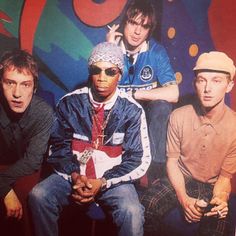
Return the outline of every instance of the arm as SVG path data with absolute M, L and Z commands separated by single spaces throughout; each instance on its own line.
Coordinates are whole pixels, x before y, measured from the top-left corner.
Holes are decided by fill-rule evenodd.
M 161 100 L 165 100 L 168 102 L 175 103 L 178 101 L 179 93 L 179 89 L 177 84 L 173 84 L 165 86 L 156 88 L 149 90 L 137 90 L 135 93 L 135 99 L 140 100 L 146 101 Z
M 184 177 L 179 167 L 178 160 L 181 154 L 181 138 L 179 134 L 182 131 L 179 131 L 179 130 L 181 126 L 175 118 L 174 113 L 172 113 L 169 123 L 168 127 L 167 138 L 167 173 L 170 181 L 172 185 L 175 190 L 178 200 L 182 207 L 184 211 L 185 215 L 185 219 L 189 222 L 194 222 L 199 221 L 202 215 L 200 212 L 198 212 L 194 205 L 197 199 L 192 198 L 188 196 L 185 186 L 185 182 Z
M 130 115 L 126 116 L 130 118 L 126 120 L 126 127 L 124 140 L 123 145 L 122 161 L 119 165 L 115 166 L 110 170 L 106 171 L 103 176 L 107 181 L 107 189 L 113 184 L 118 184 L 122 182 L 130 182 L 140 178 L 145 174 L 150 164 L 151 160 L 150 150 L 149 145 L 149 141 L 145 116 L 143 109 L 140 106 L 139 108 L 135 107 L 137 112 L 133 111 L 135 110 L 126 111 L 126 114 L 128 111 Z
M 19 178 L 28 175 L 32 174 L 40 168 L 44 155 L 48 146 L 48 141 L 50 133 L 50 130 L 52 122 L 52 110 L 47 109 L 47 113 L 43 111 L 42 119 L 38 119 L 35 124 L 33 128 L 32 136 L 29 141 L 27 148 L 22 159 L 20 159 L 8 168 L 5 170 L 0 172 L 0 196 L 4 196 L 12 189 L 11 185 Z
M 221 175 L 220 175 L 214 186 L 213 192 L 213 196 L 210 202 L 210 204 L 214 205 L 216 206 L 212 208 L 210 212 L 209 212 L 204 215 L 209 216 L 218 215 L 218 217 L 222 218 L 226 217 L 226 216 L 228 212 L 228 205 L 229 195 L 231 191 L 231 185 L 230 178 L 225 177 Z

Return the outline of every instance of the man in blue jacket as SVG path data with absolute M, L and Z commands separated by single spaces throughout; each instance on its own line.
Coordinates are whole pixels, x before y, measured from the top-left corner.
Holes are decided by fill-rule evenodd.
M 143 235 L 143 208 L 139 201 L 133 182 L 143 176 L 147 170 L 151 161 L 145 116 L 142 107 L 132 99 L 132 97 L 118 90 L 117 84 L 123 72 L 123 55 L 121 49 L 113 43 L 106 42 L 97 45 L 93 50 L 89 59 L 89 87 L 84 87 L 64 96 L 60 101 L 56 110 L 56 116 L 51 137 L 51 155 L 48 161 L 53 165 L 55 173 L 39 184 L 33 189 L 30 195 L 30 202 L 37 236 L 58 235 L 58 229 L 57 222 L 61 208 L 70 203 L 70 197 L 80 205 L 88 205 L 94 201 L 110 214 L 118 230 L 118 235 L 136 236 Z

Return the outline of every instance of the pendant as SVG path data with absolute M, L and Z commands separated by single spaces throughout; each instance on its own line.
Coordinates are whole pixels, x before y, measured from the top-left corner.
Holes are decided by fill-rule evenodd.
M 81 164 L 86 164 L 88 161 L 93 155 L 94 150 L 91 148 L 85 148 L 85 149 L 81 154 L 79 158 L 80 159 L 78 159 Z

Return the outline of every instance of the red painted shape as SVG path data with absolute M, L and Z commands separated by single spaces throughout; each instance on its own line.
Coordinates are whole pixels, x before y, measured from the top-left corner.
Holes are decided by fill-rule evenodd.
M 80 19 L 82 21 L 86 24 L 90 26 L 96 27 L 100 27 L 105 25 L 111 22 L 118 17 L 121 13 L 127 1 L 128 0 L 107 0 L 102 3 L 96 3 L 92 0 L 73 0 L 74 11 Z
M 236 65 L 236 23 L 235 25 L 236 19 L 236 7 L 235 0 L 220 1 L 218 0 L 212 0 L 208 13 L 210 31 L 215 47 L 219 51 L 223 51 L 233 59 Z M 231 98 L 231 107 L 236 111 L 236 85 L 233 90 L 230 94 Z
M 13 35 L 5 29 L 4 25 L 1 21 L 0 24 L 0 34 L 2 34 L 8 37 L 13 37 Z M 0 12 L 0 20 L 5 21 L 9 23 L 13 22 L 12 21 L 12 19 L 5 13 L 1 11 Z
M 32 53 L 33 47 L 34 36 L 36 31 L 39 20 L 42 13 L 47 0 L 36 0 L 38 1 L 32 0 L 25 0 L 24 6 L 22 12 L 20 23 L 20 30 L 19 28 L 20 36 L 19 34 L 20 41 L 20 45 L 21 49 L 25 49 Z

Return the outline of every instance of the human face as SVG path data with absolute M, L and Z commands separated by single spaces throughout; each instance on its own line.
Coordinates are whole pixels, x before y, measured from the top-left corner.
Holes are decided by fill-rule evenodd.
M 11 68 L 4 71 L 3 76 L 1 81 L 3 93 L 6 100 L 10 109 L 14 112 L 17 113 L 23 113 L 27 108 L 32 98 L 34 91 L 34 83 L 33 76 L 25 71 L 19 72 L 14 68 Z
M 143 22 L 142 21 L 142 15 L 140 12 L 140 14 L 133 18 L 127 21 L 124 28 L 124 38 L 128 50 L 135 51 L 147 38 L 149 34 L 151 26 L 150 26 L 148 17 L 145 18 Z
M 203 107 L 204 107 L 208 110 L 211 110 L 212 108 L 219 107 L 224 103 L 225 94 L 231 91 L 233 87 L 234 83 L 233 81 L 230 81 L 226 74 L 215 72 L 202 72 L 197 74 L 197 76 L 195 80 L 195 86 L 196 92 L 201 103 Z
M 105 70 L 109 68 L 117 68 L 115 65 L 109 62 L 98 62 L 91 65 L 102 69 L 100 73 L 99 74 L 89 75 L 91 76 L 92 84 L 92 91 L 94 99 L 99 102 L 104 102 L 108 100 L 112 97 L 116 90 L 117 84 L 121 76 L 120 72 L 119 72 L 113 76 L 109 75 L 106 74 Z

